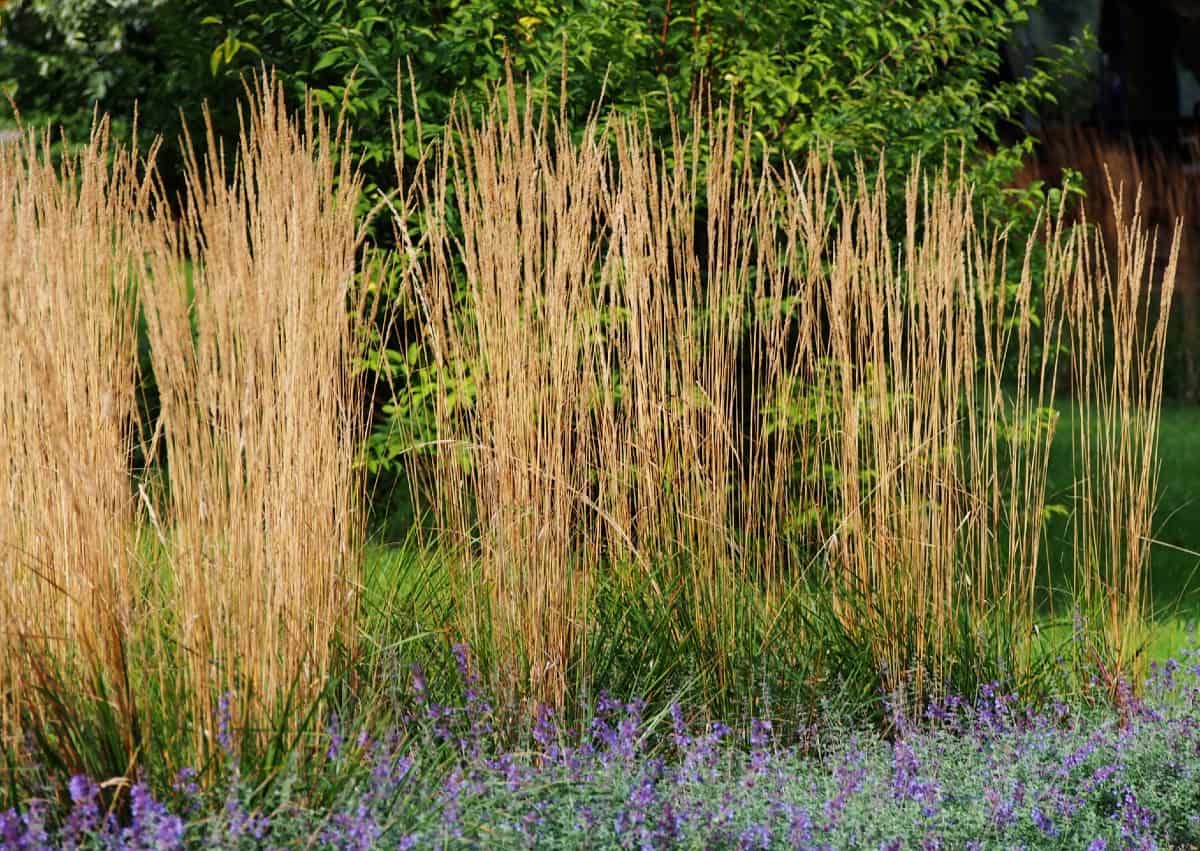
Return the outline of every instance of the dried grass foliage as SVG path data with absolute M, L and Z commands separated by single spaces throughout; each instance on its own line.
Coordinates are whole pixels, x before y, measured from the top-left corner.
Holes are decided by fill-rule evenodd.
M 1068 303 L 1068 342 L 1075 355 L 1066 371 L 1078 413 L 1072 441 L 1076 481 L 1073 496 L 1074 592 L 1081 609 L 1090 619 L 1109 658 L 1097 659 L 1112 688 L 1120 678 L 1137 680 L 1149 631 L 1148 581 L 1154 505 L 1158 479 L 1157 434 L 1167 369 L 1176 369 L 1172 393 L 1187 400 L 1200 397 L 1200 258 L 1196 236 L 1200 220 L 1200 198 L 1196 175 L 1156 145 L 1136 146 L 1130 138 L 1112 138 L 1081 128 L 1066 128 L 1046 134 L 1039 166 L 1052 172 L 1068 166 L 1081 173 L 1088 191 L 1078 219 L 1097 234 L 1083 246 L 1091 285 L 1074 284 Z
M 0 676 L 5 696 L 0 708 L 5 731 L 11 731 L 23 708 L 18 698 L 35 694 L 41 683 L 42 659 L 53 655 L 84 678 L 96 671 L 110 679 L 118 702 L 126 698 L 124 644 L 134 613 L 136 586 L 132 546 L 134 507 L 129 471 L 135 411 L 136 366 L 135 301 L 129 273 L 140 263 L 140 226 L 151 196 L 136 154 L 111 143 L 107 122 L 101 121 L 81 149 L 53 165 L 49 135 L 25 134 L 21 142 L 0 148 L 0 367 Z
M 697 113 L 699 132 L 664 154 L 635 119 L 593 120 L 578 134 L 509 87 L 481 120 L 459 119 L 418 163 L 396 162 L 401 191 L 393 199 L 402 293 L 418 308 L 418 346 L 434 365 L 433 438 L 411 454 L 413 482 L 451 559 L 462 637 L 493 650 L 498 695 L 561 705 L 588 675 L 597 588 L 631 582 L 685 614 L 665 627 L 704 637 L 718 678 L 734 676 L 741 594 L 758 595 L 766 621 L 786 616 L 797 593 L 830 593 L 841 627 L 869 651 L 884 686 L 937 694 L 974 658 L 1000 652 L 1012 667 L 1030 664 L 1054 402 L 1062 377 L 1095 420 L 1080 424 L 1075 546 L 1083 601 L 1105 610 L 1106 661 L 1132 665 L 1143 618 L 1167 318 L 1177 264 L 1178 232 L 1163 266 L 1137 217 L 1114 219 L 1109 252 L 1061 211 L 1049 211 L 1038 238 L 1012 252 L 1004 234 L 976 222 L 970 192 L 952 174 L 915 168 L 906 178 L 902 233 L 888 219 L 888 175 L 864 167 L 842 174 L 818 151 L 803 162 L 749 167 L 753 135 L 717 112 Z M 39 140 L 0 150 L 0 509 L 3 712 L 8 729 L 39 704 L 30 696 L 43 660 L 101 674 L 121 701 L 168 678 L 184 682 L 198 748 L 212 748 L 211 709 L 232 689 L 252 722 L 315 700 L 334 665 L 335 647 L 353 641 L 364 532 L 359 361 L 366 352 L 372 270 L 361 268 L 360 177 L 347 157 L 346 132 L 308 105 L 292 115 L 269 76 L 251 91 L 241 138 L 228 158 L 210 129 L 205 159 L 190 152 L 181 218 L 170 220 L 150 169 L 97 129 L 89 145 L 56 168 Z M 132 480 L 138 304 L 144 307 L 163 415 L 147 451 L 169 471 L 162 495 Z M 163 557 L 145 556 L 144 536 L 157 537 Z
M 1156 256 L 1162 241 L 1142 223 L 1140 190 L 1131 205 L 1125 190 L 1112 188 L 1112 219 L 1129 224 L 1116 227 L 1115 243 L 1106 251 L 1102 240 L 1089 244 L 1088 280 L 1075 282 L 1067 305 L 1073 389 L 1077 403 L 1077 428 L 1073 438 L 1076 513 L 1073 529 L 1076 596 L 1085 612 L 1097 621 L 1109 658 L 1099 660 L 1114 690 L 1118 679 L 1139 682 L 1146 666 L 1143 651 L 1148 638 L 1150 545 L 1159 471 L 1157 449 L 1168 326 L 1180 253 L 1182 222 L 1177 222 L 1164 259 Z
M 179 219 L 172 218 L 149 162 L 109 141 L 106 123 L 100 122 L 88 146 L 54 166 L 48 140 L 0 150 L 0 341 L 0 448 L 3 631 L 0 650 L 6 727 L 37 720 L 39 673 L 98 690 L 92 699 L 117 699 L 127 734 L 137 729 L 139 713 L 168 710 L 180 717 L 201 750 L 215 747 L 212 716 L 222 694 L 233 691 L 237 716 L 256 726 L 277 718 L 285 705 L 306 706 L 325 688 L 335 646 L 352 644 L 365 531 L 365 490 L 358 455 L 364 435 L 361 362 L 371 323 L 366 295 L 374 268 L 359 274 L 361 179 L 349 159 L 346 127 L 333 125 L 309 103 L 292 115 L 274 78 L 262 77 L 249 92 L 241 137 L 228 162 L 210 127 L 206 157 L 200 161 L 188 139 L 187 183 Z M 162 413 L 144 454 L 166 468 L 166 489 L 134 481 L 131 469 L 137 411 L 137 312 L 144 307 Z M 191 705 L 168 705 L 183 693 Z
M 601 626 L 589 620 L 588 589 L 627 574 L 622 564 L 647 570 L 651 593 L 680 598 L 691 611 L 689 628 L 710 637 L 718 656 L 739 624 L 732 600 L 739 589 L 759 588 L 771 616 L 805 576 L 833 591 L 844 627 L 871 648 L 885 685 L 928 694 L 944 690 L 956 667 L 998 652 L 1016 667 L 1032 665 L 1037 582 L 1057 384 L 1063 372 L 1096 393 L 1115 435 L 1082 473 L 1079 552 L 1121 543 L 1105 567 L 1083 565 L 1137 610 L 1144 604 L 1144 535 L 1153 501 L 1154 422 L 1161 395 L 1164 313 L 1142 335 L 1151 272 L 1134 258 L 1109 267 L 1084 230 L 1070 227 L 1062 211 L 1052 211 L 1009 271 L 1006 235 L 976 224 L 969 190 L 949 174 L 916 170 L 908 177 L 903 234 L 888 229 L 887 175 L 864 168 L 842 176 L 818 153 L 798 167 L 746 169 L 752 137 L 726 119 L 696 115 L 702 134 L 675 142 L 675 158 L 661 156 L 635 119 L 591 124 L 576 143 L 551 118 L 509 98 L 479 124 L 462 123 L 429 160 L 425 195 L 396 220 L 402 240 L 417 240 L 405 223 L 414 215 L 434 224 L 405 274 L 425 315 L 421 340 L 434 353 L 440 377 L 431 464 L 414 461 L 414 475 L 446 538 L 459 542 L 468 634 L 477 639 L 483 611 L 510 690 L 557 705 L 567 697 L 567 669 L 587 680 L 584 635 Z M 1093 347 L 1114 324 L 1121 345 L 1107 361 Z M 1132 223 L 1114 237 L 1124 258 L 1138 238 Z M 444 223 L 449 209 L 463 224 L 461 247 Z M 1038 250 L 1047 256 L 1040 281 L 1032 263 Z M 1118 611 L 1111 639 L 1130 621 Z
M 209 126 L 206 160 L 199 162 L 189 141 L 185 209 L 178 226 L 162 222 L 148 253 L 149 283 L 144 293 L 152 363 L 162 402 L 162 430 L 169 480 L 164 516 L 175 610 L 173 637 L 181 649 L 197 717 L 203 717 L 227 690 L 250 703 L 249 717 L 272 718 L 289 702 L 305 706 L 324 688 L 335 641 L 352 639 L 364 539 L 364 483 L 356 458 L 363 435 L 356 375 L 367 315 L 355 278 L 360 240 L 357 205 L 363 185 L 350 160 L 344 132 L 307 103 L 298 115 L 289 114 L 279 83 L 262 77 L 251 94 L 231 171 Z
M 1130 138 L 1111 138 L 1095 131 L 1070 127 L 1047 132 L 1034 169 L 1048 176 L 1058 174 L 1062 168 L 1072 168 L 1081 174 L 1088 192 L 1081 213 L 1103 233 L 1105 245 L 1110 254 L 1129 231 L 1134 215 L 1153 240 L 1154 278 L 1156 287 L 1160 285 L 1176 244 L 1179 255 L 1176 262 L 1171 316 L 1173 340 L 1170 344 L 1169 365 L 1176 373 L 1169 392 L 1188 401 L 1200 400 L 1200 176 L 1177 156 L 1170 156 L 1157 144 L 1136 146 Z M 1182 238 L 1174 244 L 1171 240 L 1178 223 L 1182 221 Z M 1116 194 L 1124 194 L 1124 200 L 1118 204 Z

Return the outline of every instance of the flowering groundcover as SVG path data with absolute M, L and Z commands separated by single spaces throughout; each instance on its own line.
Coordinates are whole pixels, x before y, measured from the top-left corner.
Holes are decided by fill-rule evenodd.
M 896 713 L 888 736 L 828 720 L 815 728 L 754 720 L 737 736 L 726 724 L 690 722 L 680 705 L 649 718 L 642 703 L 601 697 L 583 730 L 561 730 L 550 711 L 539 710 L 520 747 L 504 747 L 493 727 L 494 712 L 469 679 L 462 707 L 447 707 L 427 700 L 419 673 L 413 680 L 421 713 L 386 736 L 348 735 L 333 717 L 325 732 L 322 777 L 295 774 L 263 791 L 242 780 L 231 753 L 218 787 L 202 792 L 192 771 L 181 771 L 173 789 L 153 790 L 140 782 L 127 789 L 119 814 L 106 809 L 100 784 L 80 775 L 0 816 L 0 844 L 4 849 L 367 848 L 946 848 L 1185 848 L 1200 845 L 1200 664 L 1187 656 L 1155 668 L 1140 700 L 1118 701 L 1122 708 L 1057 705 L 1035 711 L 993 686 L 971 701 L 949 699 L 930 707 L 919 720 Z M 332 805 L 306 805 L 318 797 Z

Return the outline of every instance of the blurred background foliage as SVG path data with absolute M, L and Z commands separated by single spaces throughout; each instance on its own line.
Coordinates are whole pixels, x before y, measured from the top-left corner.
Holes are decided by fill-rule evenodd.
M 1024 139 L 1022 117 L 1054 102 L 1060 82 L 1085 65 L 1081 45 L 1024 61 L 1020 75 L 1011 73 L 1005 51 L 1016 29 L 1026 24 L 1037 0 L 899 0 L 865 3 L 854 0 L 652 0 L 286 0 L 270 4 L 244 0 L 11 0 L 0 9 L 0 80 L 28 117 L 52 121 L 77 134 L 86 128 L 94 107 L 127 119 L 138 106 L 140 133 L 174 139 L 207 100 L 222 132 L 236 129 L 235 103 L 241 76 L 264 63 L 277 69 L 296 92 L 307 86 L 326 107 L 347 106 L 370 177 L 386 181 L 391 171 L 390 117 L 397 107 L 398 69 L 406 75 L 427 137 L 440 134 L 453 104 L 481 106 L 510 63 L 515 76 L 557 104 L 565 66 L 571 92 L 568 113 L 582 120 L 597 101 L 622 111 L 640 110 L 656 133 L 667 134 L 671 115 L 707 86 L 716 102 L 734 101 L 754 118 L 762 142 L 791 157 L 815 143 L 829 144 L 840 156 L 872 159 L 885 150 L 888 159 L 906 167 L 912 157 L 986 146 L 990 156 L 978 175 L 997 188 L 1017 164 L 1003 149 Z

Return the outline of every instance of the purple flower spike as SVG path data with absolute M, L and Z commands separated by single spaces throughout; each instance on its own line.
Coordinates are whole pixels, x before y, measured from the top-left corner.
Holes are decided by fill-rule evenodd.
M 427 689 L 427 682 L 422 668 L 418 665 L 414 664 L 411 668 L 411 683 L 414 696 L 420 705 L 424 705 L 426 701 Z
M 455 659 L 457 669 L 464 682 L 471 682 L 471 676 L 469 662 L 469 652 L 466 644 L 462 643 L 457 643 L 452 646 L 451 651 Z
M 1058 834 L 1058 830 L 1052 819 L 1045 814 L 1040 807 L 1035 806 L 1031 812 L 1031 818 L 1037 828 L 1043 833 L 1048 836 L 1053 837 Z
M 124 848 L 166 851 L 182 847 L 185 829 L 182 819 L 172 814 L 160 803 L 155 800 L 143 782 L 134 785 L 130 793 L 131 809 L 130 825 L 122 833 Z
M 772 832 L 766 825 L 750 825 L 741 832 L 737 846 L 740 851 L 752 851 L 752 849 L 762 849 L 762 851 L 771 848 Z
M 331 761 L 336 761 L 340 757 L 344 743 L 344 736 L 341 730 L 340 719 L 336 712 L 331 714 L 327 724 L 326 731 L 329 740 L 329 744 L 326 753 L 326 758 Z
M 231 706 L 232 696 L 231 692 L 224 692 L 219 699 L 217 710 L 218 732 L 217 739 L 219 747 L 228 756 L 233 756 L 233 742 L 231 732 L 231 717 L 232 713 Z

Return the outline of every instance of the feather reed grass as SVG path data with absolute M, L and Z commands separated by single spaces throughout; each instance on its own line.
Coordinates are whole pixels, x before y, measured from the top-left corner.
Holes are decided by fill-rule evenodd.
M 1102 308 L 1111 293 L 1144 293 L 1149 283 L 1120 236 L 1123 262 L 1108 270 L 1063 209 L 1045 212 L 1043 233 L 1026 244 L 1020 268 L 1008 268 L 1007 233 L 978 219 L 962 176 L 915 167 L 906 184 L 903 234 L 889 231 L 887 175 L 864 168 L 843 177 L 817 152 L 804 164 L 750 169 L 752 135 L 727 116 L 698 112 L 698 133 L 661 154 L 637 120 L 592 121 L 577 142 L 531 101 L 519 109 L 510 87 L 480 124 L 461 120 L 428 164 L 423 196 L 395 222 L 401 243 L 415 246 L 414 213 L 427 225 L 404 282 L 422 308 L 421 345 L 435 362 L 432 462 L 413 463 L 418 496 L 435 511 L 441 534 L 457 546 L 467 636 L 495 647 L 501 684 L 528 698 L 561 706 L 574 686 L 586 689 L 599 660 L 586 658 L 584 637 L 614 625 L 596 621 L 588 599 L 613 584 L 634 583 L 645 606 L 670 609 L 654 642 L 701 648 L 718 690 L 736 674 L 741 634 L 782 635 L 749 625 L 738 601 L 750 589 L 759 626 L 797 617 L 796 595 L 832 599 L 836 624 L 870 659 L 878 687 L 922 699 L 992 677 L 1032 677 L 1038 660 L 1036 595 L 1060 359 L 1070 341 L 1076 381 L 1099 394 L 1114 427 L 1157 406 L 1164 349 L 1157 334 L 1131 338 L 1131 319 Z M 1134 542 L 1154 493 L 1152 441 L 1144 430 L 1101 446 L 1095 486 L 1121 496 L 1092 505 L 1105 527 Z M 1135 605 L 1145 554 L 1123 545 L 1103 569 L 1087 560 L 1080 569 L 1110 576 Z M 1088 337 L 1113 331 L 1131 342 L 1114 363 L 1082 360 Z M 825 637 L 805 627 L 786 634 L 821 653 Z M 1079 533 L 1084 552 L 1099 538 L 1089 525 Z M 462 223 L 461 245 L 451 234 L 450 220 Z
M 1103 235 L 1105 249 L 1112 253 L 1130 226 L 1135 214 L 1139 224 L 1154 238 L 1152 248 L 1154 288 L 1162 286 L 1167 265 L 1176 246 L 1179 254 L 1176 262 L 1164 389 L 1165 395 L 1189 401 L 1200 400 L 1200 192 L 1197 187 L 1200 177 L 1177 156 L 1170 156 L 1157 144 L 1136 146 L 1129 137 L 1115 138 L 1081 128 L 1065 128 L 1047 132 L 1037 162 L 1030 165 L 1044 174 L 1055 174 L 1064 168 L 1072 168 L 1081 174 L 1087 193 L 1080 211 Z M 1174 243 L 1170 241 L 1178 223 L 1182 221 L 1182 237 Z M 1123 203 L 1116 203 L 1118 191 L 1125 195 Z
M 1072 444 L 1076 476 L 1073 519 L 1075 603 L 1092 622 L 1097 667 L 1115 696 L 1125 684 L 1141 681 L 1145 673 L 1149 607 L 1148 584 L 1159 466 L 1157 448 L 1168 328 L 1183 225 L 1177 222 L 1164 269 L 1157 273 L 1157 236 L 1142 224 L 1139 192 L 1127 215 L 1128 195 L 1110 185 L 1116 234 L 1115 244 L 1106 251 L 1102 238 L 1083 243 L 1091 261 L 1081 267 L 1087 278 L 1074 280 L 1068 302 L 1071 376 L 1078 410 Z
M 1120 192 L 1109 238 L 1073 225 L 1069 210 L 1046 210 L 1041 234 L 1013 253 L 1004 229 L 979 220 L 961 174 L 913 166 L 897 233 L 884 170 L 840 173 L 819 150 L 799 164 L 753 156 L 754 133 L 729 113 L 696 106 L 695 133 L 662 149 L 637 119 L 593 117 L 579 133 L 509 84 L 480 119 L 461 115 L 415 164 L 398 160 L 394 214 L 401 296 L 414 306 L 419 332 L 405 358 L 426 361 L 435 386 L 399 388 L 428 402 L 431 430 L 409 456 L 418 505 L 429 507 L 455 599 L 449 627 L 481 653 L 498 698 L 562 707 L 635 659 L 655 682 L 698 676 L 705 690 L 729 694 L 748 681 L 766 693 L 783 660 L 820 688 L 859 670 L 869 687 L 920 701 L 999 677 L 1020 682 L 1038 675 L 1036 588 L 1058 385 L 1067 378 L 1084 415 L 1076 433 L 1075 589 L 1080 606 L 1099 621 L 1099 665 L 1128 677 L 1139 659 L 1168 317 L 1178 262 L 1178 229 L 1165 265 Z M 290 114 L 277 81 L 266 75 L 249 88 L 241 135 L 229 158 L 209 125 L 203 159 L 185 139 L 187 177 L 178 220 L 136 153 L 109 144 L 105 123 L 57 169 L 35 137 L 0 153 L 0 436 L 3 709 L 9 730 L 45 710 L 45 670 L 83 670 L 128 719 L 139 696 L 163 709 L 176 699 L 198 754 L 221 745 L 215 708 L 232 692 L 247 736 L 316 704 L 358 629 L 366 495 L 358 455 L 364 433 L 360 367 L 372 339 L 377 267 L 363 261 L 362 179 L 348 158 L 348 132 L 311 105 Z M 163 412 L 146 455 L 166 473 L 161 495 L 131 482 L 139 298 Z M 141 747 L 131 720 L 123 753 Z
M 152 365 L 161 397 L 163 446 L 169 482 L 162 526 L 169 560 L 172 655 L 182 670 L 195 719 L 210 719 L 223 694 L 234 694 L 236 716 L 255 726 L 313 703 L 327 682 L 336 645 L 352 643 L 364 537 L 364 485 L 356 459 L 363 432 L 357 368 L 365 344 L 366 300 L 355 276 L 361 237 L 357 215 L 363 185 L 349 158 L 345 127 L 335 126 L 308 101 L 298 115 L 289 114 L 280 83 L 265 75 L 251 89 L 234 158 L 229 162 L 210 125 L 203 162 L 186 139 L 187 169 L 183 211 L 177 226 L 160 219 L 148 253 L 150 280 L 145 296 Z M 216 726 L 206 722 L 196 729 L 207 749 L 215 747 Z
M 1043 167 L 1078 169 L 1088 191 L 1077 218 L 1096 233 L 1080 242 L 1085 257 L 1079 273 L 1088 279 L 1071 282 L 1068 300 L 1069 385 L 1078 410 L 1072 440 L 1075 481 L 1072 512 L 1073 560 L 1071 604 L 1079 610 L 1079 634 L 1087 648 L 1087 665 L 1097 668 L 1114 695 L 1120 682 L 1140 681 L 1146 662 L 1144 651 L 1150 634 L 1148 580 L 1158 475 L 1157 442 L 1161 407 L 1166 393 L 1187 399 L 1200 398 L 1200 272 L 1195 235 L 1200 221 L 1200 199 L 1195 176 L 1156 145 L 1136 147 L 1130 138 L 1115 139 L 1079 128 L 1068 128 L 1047 135 L 1041 156 Z
M 9 734 L 19 722 L 36 725 L 44 720 L 39 696 L 49 672 L 62 669 L 77 690 L 103 683 L 120 713 L 130 712 L 126 646 L 134 624 L 137 586 L 133 562 L 134 506 L 130 461 L 134 433 L 137 352 L 133 276 L 140 262 L 139 224 L 150 206 L 149 184 L 136 152 L 111 141 L 107 120 L 97 120 L 86 145 L 66 149 L 57 165 L 52 155 L 49 135 L 26 131 L 20 141 L 0 148 L 0 453 L 0 685 L 0 720 Z
M 860 174 L 855 200 L 843 202 L 841 230 L 832 248 L 831 272 L 823 285 L 830 321 L 824 356 L 837 365 L 837 427 L 825 436 L 820 461 L 838 470 L 837 511 L 826 560 L 850 600 L 840 604 L 875 658 L 888 692 L 911 690 L 918 700 L 970 677 L 964 665 L 994 671 L 1009 664 L 1008 676 L 1024 681 L 1033 660 L 1034 603 L 1048 458 L 1054 430 L 1055 357 L 1062 326 L 1063 277 L 1074 267 L 1073 243 L 1056 220 L 1047 223 L 1048 260 L 1044 280 L 1034 283 L 1026 247 L 1024 267 L 1009 274 L 1003 236 L 976 229 L 969 189 L 945 173 L 927 178 L 914 170 L 907 187 L 904 239 L 887 233 L 885 175 L 869 186 Z M 1044 304 L 1040 328 L 1033 323 L 1034 286 L 1040 286 Z

